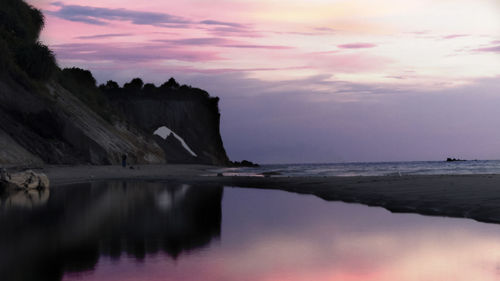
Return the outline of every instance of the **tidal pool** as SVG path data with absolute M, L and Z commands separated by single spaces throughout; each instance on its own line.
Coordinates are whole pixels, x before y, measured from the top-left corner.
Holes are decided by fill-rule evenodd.
M 414 214 L 393 214 L 381 208 L 337 202 L 327 202 L 314 196 L 289 193 L 283 191 L 233 188 L 214 185 L 175 185 L 168 183 L 135 181 L 80 184 L 54 188 L 48 193 L 10 193 L 0 195 L 0 280 L 126 280 L 239 280 L 385 280 L 500 280 L 500 225 L 475 222 L 471 220 L 423 216 Z

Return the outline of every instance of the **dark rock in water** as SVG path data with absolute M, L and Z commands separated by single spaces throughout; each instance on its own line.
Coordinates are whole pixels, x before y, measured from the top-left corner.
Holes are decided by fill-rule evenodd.
M 464 160 L 455 158 L 448 158 L 447 157 L 446 162 L 453 162 L 462 161 L 466 161 L 468 160 Z
M 264 172 L 260 174 L 263 175 L 265 177 L 269 177 L 279 175 L 283 175 L 280 172 L 272 171 L 268 172 Z
M 218 173 L 217 176 L 219 177 L 223 177 L 224 176 L 223 173 Z
M 232 166 L 239 167 L 260 167 L 259 165 L 250 161 L 244 160 L 240 162 L 236 161 L 234 161 L 232 162 Z

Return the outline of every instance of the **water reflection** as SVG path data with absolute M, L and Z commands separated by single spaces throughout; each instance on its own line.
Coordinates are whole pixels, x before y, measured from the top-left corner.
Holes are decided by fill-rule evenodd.
M 406 280 L 500 280 L 500 226 L 475 222 L 470 220 L 429 217 L 411 214 L 392 214 L 383 209 L 335 202 L 327 202 L 315 197 L 272 190 L 225 188 L 218 186 L 173 186 L 157 183 L 112 183 L 106 184 L 83 185 L 54 189 L 43 206 L 29 207 L 13 206 L 0 213 L 0 280 L 96 280 L 143 280 L 147 281 L 174 280 L 241 281 L 266 280 L 374 280 L 395 281 Z
M 50 188 L 45 188 L 43 189 L 38 189 L 22 190 L 12 189 L 4 190 L 0 192 L 0 206 L 4 211 L 13 208 L 32 208 L 44 205 L 48 200 L 50 195 Z
M 5 281 L 14 280 L 62 280 L 64 273 L 92 271 L 101 257 L 118 260 L 124 255 L 133 257 L 137 261 L 141 261 L 149 254 L 160 253 L 174 259 L 184 252 L 188 252 L 207 245 L 220 236 L 221 218 L 221 202 L 224 189 L 220 186 L 203 186 L 171 185 L 163 183 L 137 183 L 116 182 L 112 183 L 83 184 L 53 189 L 49 199 L 49 194 L 5 194 L 2 200 L 2 211 L 0 215 L 0 279 Z

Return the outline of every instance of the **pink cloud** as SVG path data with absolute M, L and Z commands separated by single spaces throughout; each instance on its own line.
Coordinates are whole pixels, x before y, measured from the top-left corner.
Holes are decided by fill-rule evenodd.
M 332 28 L 326 27 L 317 27 L 315 28 L 314 29 L 314 30 L 324 32 L 333 33 L 338 31 Z
M 128 33 L 109 33 L 107 34 L 99 34 L 84 36 L 79 36 L 74 38 L 76 39 L 80 39 L 84 40 L 93 39 L 103 39 L 117 37 L 125 37 L 133 35 L 134 34 Z
M 52 5 L 58 7 L 59 9 L 55 11 L 45 11 L 50 15 L 70 21 L 79 22 L 95 25 L 108 25 L 110 21 L 123 21 L 130 22 L 137 25 L 149 25 L 163 27 L 183 27 L 188 24 L 193 23 L 187 19 L 177 16 L 165 13 L 137 11 L 120 8 L 107 8 L 87 6 L 77 5 L 67 5 L 61 2 L 53 2 Z
M 254 49 L 258 49 L 281 50 L 290 49 L 294 48 L 289 46 L 275 45 L 268 45 L 252 44 L 245 42 L 234 40 L 230 40 L 225 38 L 215 37 L 204 37 L 200 38 L 191 38 L 167 40 L 151 40 L 154 42 L 162 42 L 168 44 L 174 45 L 193 46 L 203 46 L 222 47 L 231 48 Z
M 443 35 L 442 39 L 453 39 L 462 37 L 466 37 L 470 35 L 467 34 L 452 34 L 444 36 Z
M 399 80 L 403 80 L 407 79 L 407 77 L 402 75 L 391 75 L 387 76 L 384 76 L 387 78 Z
M 473 51 L 478 52 L 489 52 L 500 53 L 500 45 L 496 45 L 498 46 L 487 47 L 479 48 L 473 50 Z
M 368 48 L 372 48 L 377 46 L 376 44 L 368 43 L 348 43 L 350 44 L 346 44 L 338 45 L 339 48 L 348 49 L 357 49 Z
M 212 45 L 210 46 L 221 46 L 225 44 L 233 43 L 233 45 L 236 41 L 223 38 L 215 37 L 201 37 L 199 38 L 195 38 L 173 39 L 161 39 L 151 40 L 154 42 L 160 42 L 173 45 L 177 45 L 190 46 L 190 45 L 195 46 Z
M 293 47 L 276 45 L 261 45 L 249 44 L 246 44 L 242 45 L 225 45 L 224 47 L 238 48 L 249 49 L 259 49 L 278 50 L 293 49 Z
M 338 53 L 340 54 L 326 52 L 322 53 L 315 53 L 305 54 L 302 59 L 309 61 L 306 65 L 314 69 L 320 69 L 329 72 L 360 73 L 374 71 L 381 71 L 393 61 L 388 58 L 374 55 L 364 54 L 346 54 Z
M 196 29 L 205 29 L 214 34 L 225 35 L 243 35 L 247 36 L 251 35 L 256 36 L 249 26 L 243 23 L 210 19 L 201 19 L 187 17 L 159 11 L 147 11 L 119 8 L 98 7 L 83 5 L 67 5 L 61 2 L 52 2 L 52 6 L 58 8 L 55 10 L 49 10 L 43 11 L 48 15 L 68 21 L 84 23 L 89 25 L 102 26 L 107 26 L 117 22 L 126 23 L 130 23 L 134 25 L 143 25 L 163 28 Z
M 194 62 L 203 62 L 223 59 L 214 51 L 209 51 L 193 50 L 185 48 L 177 48 L 168 46 L 156 45 L 134 44 L 84 44 L 72 43 L 70 44 L 61 44 L 52 46 L 58 59 L 67 60 L 102 61 L 113 61 L 117 63 L 123 63 L 127 64 L 137 62 L 145 62 L 163 60 L 176 60 Z
M 251 29 L 248 27 L 243 27 L 223 26 L 214 26 L 212 27 L 204 28 L 208 32 L 213 35 L 217 36 L 236 37 L 262 37 L 261 33 Z
M 307 29 L 304 31 L 268 31 L 269 33 L 276 34 L 289 34 L 293 35 L 310 36 L 318 36 L 334 34 L 338 32 L 338 30 L 332 28 L 326 27 L 315 27 L 313 28 Z
M 153 68 L 155 73 L 182 73 L 190 75 L 194 73 L 212 75 L 236 73 L 258 72 L 265 71 L 277 71 L 290 70 L 311 69 L 311 67 L 303 66 L 292 67 L 258 68 L 210 68 L 206 69 L 194 67 L 187 66 L 175 67 L 162 66 L 162 67 Z
M 416 31 L 408 32 L 409 34 L 418 35 L 426 35 L 430 34 L 430 31 L 428 30 L 423 30 L 421 31 Z

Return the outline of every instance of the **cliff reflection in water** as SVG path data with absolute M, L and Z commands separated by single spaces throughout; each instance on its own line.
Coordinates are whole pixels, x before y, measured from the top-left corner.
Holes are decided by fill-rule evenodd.
M 37 197 L 31 194 L 3 194 L 0 216 L 0 275 L 2 280 L 61 280 L 64 272 L 78 272 L 92 269 L 97 263 L 101 255 L 119 259 L 123 253 L 141 260 L 149 253 L 163 252 L 175 259 L 182 253 L 206 246 L 213 240 L 220 236 L 221 220 L 221 202 L 224 189 L 220 186 L 203 186 L 173 185 L 165 183 L 126 182 L 84 184 L 55 188 L 50 195 L 44 194 Z M 37 201 L 32 198 L 42 198 Z

